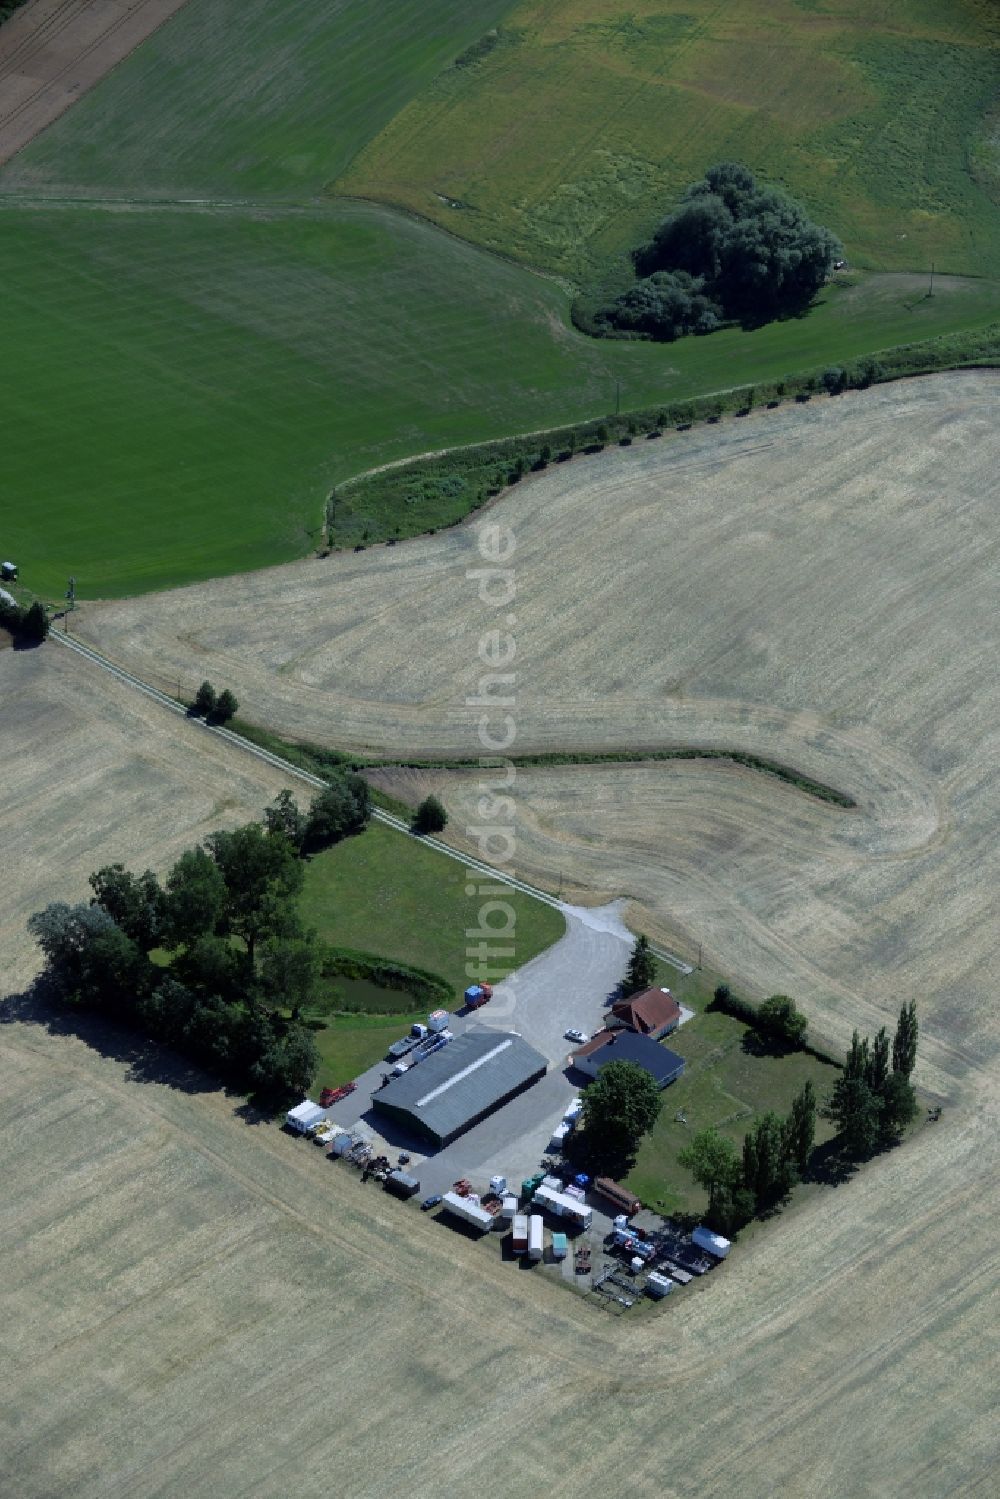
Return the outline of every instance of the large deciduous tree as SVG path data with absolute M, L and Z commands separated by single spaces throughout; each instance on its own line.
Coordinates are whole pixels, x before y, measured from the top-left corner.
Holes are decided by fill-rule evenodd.
M 201 937 L 214 933 L 227 900 L 227 886 L 220 866 L 205 849 L 199 847 L 184 852 L 166 879 L 166 905 L 164 925 L 164 945 L 168 947 L 189 946 Z
M 583 1094 L 583 1130 L 589 1155 L 618 1170 L 632 1158 L 642 1136 L 651 1129 L 660 1113 L 662 1097 L 655 1081 L 644 1069 L 631 1062 L 616 1061 L 605 1064 Z
M 258 942 L 272 936 L 293 936 L 298 934 L 299 922 L 291 900 L 302 889 L 303 867 L 286 837 L 269 835 L 260 824 L 252 823 L 231 831 L 215 832 L 206 839 L 206 847 L 220 869 L 226 889 L 222 929 L 243 939 L 252 962 Z
M 145 954 L 161 943 L 165 930 L 167 899 L 154 873 L 148 869 L 138 876 L 126 870 L 122 864 L 116 863 L 103 867 L 91 875 L 89 882 L 94 892 L 93 904 L 107 912 L 120 928 Z
M 354 772 L 341 772 L 334 777 L 328 787 L 318 794 L 311 806 L 304 843 L 306 850 L 315 851 L 332 844 L 347 836 L 363 831 L 371 816 L 371 791 L 365 779 Z
M 734 1145 L 715 1129 L 710 1127 L 696 1133 L 689 1144 L 678 1155 L 678 1163 L 691 1173 L 697 1183 L 708 1192 L 711 1200 L 721 1187 L 734 1187 L 740 1172 L 740 1160 Z

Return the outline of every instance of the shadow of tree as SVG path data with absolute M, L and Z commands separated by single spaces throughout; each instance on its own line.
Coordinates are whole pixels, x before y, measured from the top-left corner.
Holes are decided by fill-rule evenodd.
M 799 1049 L 779 1037 L 748 1029 L 744 1034 L 741 1045 L 744 1053 L 757 1057 L 782 1058 Z
M 217 1078 L 169 1048 L 110 1020 L 68 1007 L 58 1000 L 43 974 L 27 989 L 0 1001 L 0 1024 L 36 1025 L 52 1036 L 74 1036 L 104 1058 L 124 1064 L 128 1081 L 160 1084 L 188 1094 L 217 1093 L 241 1101 L 234 1113 L 249 1124 L 263 1123 L 275 1116 L 277 1107 L 269 1109 L 266 1101 L 247 1099 L 245 1095 L 227 1087 Z
M 814 1148 L 803 1178 L 803 1182 L 814 1182 L 828 1186 L 836 1187 L 850 1180 L 857 1172 L 862 1162 L 853 1158 L 847 1154 L 837 1137 Z

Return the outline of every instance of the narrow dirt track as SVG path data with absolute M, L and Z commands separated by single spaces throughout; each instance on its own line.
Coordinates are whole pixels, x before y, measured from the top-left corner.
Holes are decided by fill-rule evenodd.
M 0 28 L 0 165 L 10 159 L 99 81 L 179 9 L 186 0 L 32 0 Z

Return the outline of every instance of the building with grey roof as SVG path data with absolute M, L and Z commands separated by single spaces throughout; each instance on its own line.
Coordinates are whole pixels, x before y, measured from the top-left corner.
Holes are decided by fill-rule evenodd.
M 538 1081 L 547 1073 L 547 1059 L 516 1034 L 491 1030 L 473 1030 L 463 1034 L 372 1094 L 372 1108 L 438 1146 L 446 1145 Z
M 681 1076 L 685 1066 L 685 1059 L 650 1038 L 626 1029 L 605 1030 L 599 1032 L 587 1043 L 572 1054 L 573 1066 L 590 1077 L 595 1079 L 602 1067 L 613 1061 L 628 1061 L 641 1067 L 650 1074 L 661 1090 Z

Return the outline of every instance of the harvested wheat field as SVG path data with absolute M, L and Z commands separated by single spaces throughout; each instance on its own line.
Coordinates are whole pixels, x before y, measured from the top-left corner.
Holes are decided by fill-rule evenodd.
M 821 803 L 770 776 L 705 762 L 518 770 L 514 819 L 520 868 L 599 896 L 626 892 L 662 933 L 706 942 L 706 956 L 757 989 L 791 988 L 824 1034 L 845 1041 L 853 1024 L 875 1025 L 916 994 L 924 1030 L 918 1080 L 946 1101 L 941 1123 L 760 1231 L 703 1284 L 639 1321 L 613 1320 L 372 1189 L 194 1082 L 135 1068 L 111 1034 L 65 1035 L 28 1001 L 10 1000 L 0 1034 L 6 1396 L 0 1422 L 8 1488 L 25 1499 L 171 1496 L 210 1487 L 214 1496 L 509 1494 L 512 1458 L 524 1493 L 632 1492 L 681 1499 L 985 1496 L 995 1491 L 998 1280 L 997 1024 L 991 983 L 997 964 L 996 435 L 1000 380 L 976 374 L 942 377 L 774 414 L 565 466 L 515 490 L 487 518 L 511 526 L 516 539 L 516 748 L 726 744 L 786 761 L 853 794 L 856 811 Z M 473 528 L 410 544 L 84 612 L 91 637 L 136 668 L 232 683 L 250 717 L 330 743 L 475 754 L 467 698 L 480 674 L 475 642 L 497 614 L 475 601 Z M 392 780 L 407 795 L 443 784 L 457 839 L 474 815 L 464 780 L 421 771 Z M 57 1095 L 72 1126 L 59 1142 L 38 1126 L 37 1101 Z
M 185 0 L 56 0 L 32 0 L 0 29 L 0 163 L 9 159 L 81 97 L 184 4 Z
M 516 640 L 512 694 L 517 750 L 580 750 L 695 745 L 750 751 L 796 768 L 853 796 L 855 812 L 819 802 L 772 777 L 704 762 L 519 771 L 518 858 L 522 872 L 554 887 L 560 877 L 596 897 L 631 894 L 649 925 L 671 941 L 703 942 L 714 964 L 757 992 L 789 988 L 837 1042 L 897 1005 L 900 991 L 928 997 L 927 1026 L 962 1059 L 993 1051 L 990 1005 L 1000 797 L 992 770 L 997 758 L 998 513 L 996 503 L 1000 377 L 986 372 L 939 376 L 801 407 L 561 466 L 505 496 L 486 519 L 513 535 L 516 597 L 500 610 L 478 600 L 476 526 L 409 543 L 83 611 L 85 632 L 141 674 L 232 682 L 248 716 L 292 735 L 383 752 L 477 754 L 476 724 L 484 709 L 465 705 L 486 670 L 475 649 L 483 631 L 501 625 Z M 482 821 L 459 782 L 435 778 L 454 814 L 450 837 Z M 406 773 L 380 776 L 383 784 L 407 794 Z M 507 709 L 490 713 L 496 731 Z
M 0 701 L 3 705 L 0 741 L 0 847 L 3 851 L 3 900 L 0 906 L 0 949 L 4 955 L 0 993 L 27 983 L 37 970 L 38 951 L 24 928 L 28 915 L 54 900 L 75 902 L 89 898 L 88 874 L 103 864 L 118 861 L 135 870 L 169 868 L 182 851 L 219 827 L 231 827 L 257 817 L 282 787 L 297 782 L 151 701 L 52 641 L 40 650 L 0 650 Z

